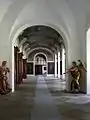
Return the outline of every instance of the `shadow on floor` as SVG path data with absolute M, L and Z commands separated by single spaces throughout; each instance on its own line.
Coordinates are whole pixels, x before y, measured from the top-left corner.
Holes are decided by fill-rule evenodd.
M 24 81 L 24 83 L 18 86 L 16 91 L 14 93 L 10 93 L 6 95 L 2 96 L 0 96 L 0 112 L 1 110 L 0 116 L 0 120 L 30 120 L 31 114 L 31 110 L 33 106 L 34 102 L 33 99 L 35 95 L 36 89 L 36 80 L 32 79 L 34 80 Z

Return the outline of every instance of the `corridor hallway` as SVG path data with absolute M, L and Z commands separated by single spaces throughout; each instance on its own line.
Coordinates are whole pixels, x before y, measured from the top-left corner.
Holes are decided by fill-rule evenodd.
M 34 77 L 28 76 L 27 80 L 24 80 L 23 84 L 18 87 L 17 92 L 16 90 L 14 94 L 10 93 L 6 95 L 1 95 L 0 98 L 0 120 L 90 120 L 90 97 L 89 95 L 77 94 L 73 94 L 65 93 L 60 91 L 56 91 L 55 86 L 56 88 L 56 84 L 54 87 L 53 82 L 54 81 L 61 81 L 58 79 L 56 79 L 52 77 L 46 77 L 40 76 Z

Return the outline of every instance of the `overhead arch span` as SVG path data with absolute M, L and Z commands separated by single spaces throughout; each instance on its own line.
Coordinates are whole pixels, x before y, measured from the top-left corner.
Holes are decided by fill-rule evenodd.
M 41 47 L 37 47 L 37 48 L 32 49 L 27 52 L 26 50 L 27 55 L 27 59 L 28 57 L 33 51 L 41 49 L 41 50 L 45 50 L 48 51 L 52 56 L 54 60 L 54 53 L 50 50 L 46 48 Z

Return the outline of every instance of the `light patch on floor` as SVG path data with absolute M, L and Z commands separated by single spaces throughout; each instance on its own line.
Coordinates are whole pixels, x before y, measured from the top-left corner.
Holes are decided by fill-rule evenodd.
M 61 119 L 58 109 L 55 105 L 55 103 L 52 98 L 53 98 L 49 92 L 49 91 L 46 84 L 44 77 L 39 77 L 41 76 L 37 77 L 37 78 L 36 93 L 34 103 L 34 105 L 31 116 L 31 120 L 37 120 L 38 117 L 38 120 L 61 120 Z
M 60 115 L 61 113 L 62 120 L 90 120 L 90 97 L 89 95 L 81 94 L 75 94 L 65 93 L 65 92 L 61 90 L 57 91 L 53 89 L 52 84 L 53 83 L 51 79 L 48 78 L 46 81 L 48 86 L 48 88 L 50 92 L 53 97 L 53 101 L 54 100 L 56 105 L 58 108 Z

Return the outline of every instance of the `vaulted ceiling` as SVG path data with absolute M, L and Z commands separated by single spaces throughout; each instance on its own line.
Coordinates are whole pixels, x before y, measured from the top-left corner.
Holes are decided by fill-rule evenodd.
M 26 40 L 23 44 L 23 49 L 25 46 L 25 51 L 30 48 L 30 50 L 36 48 L 41 47 L 49 49 L 53 52 L 54 52 L 60 49 L 62 43 L 63 44 L 64 44 L 62 36 L 55 30 L 47 26 L 31 26 L 33 27 L 29 27 L 23 31 L 21 35 L 19 35 L 19 42 L 20 42 L 26 38 Z

